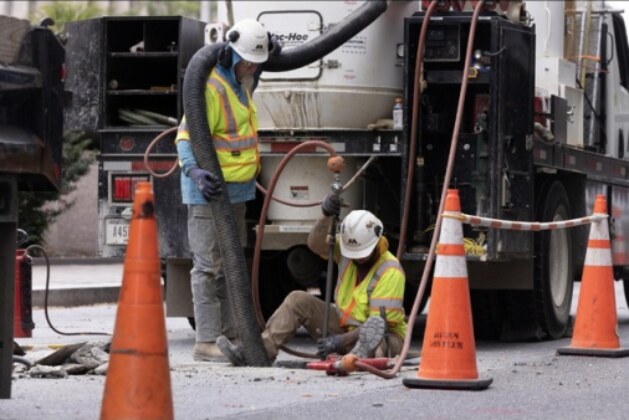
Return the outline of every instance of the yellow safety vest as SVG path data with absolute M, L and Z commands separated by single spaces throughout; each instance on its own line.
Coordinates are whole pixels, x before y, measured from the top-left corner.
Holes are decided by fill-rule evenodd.
M 362 281 L 356 286 L 357 274 L 357 268 L 354 261 L 339 255 L 339 282 L 335 291 L 335 298 L 341 326 L 348 329 L 359 327 L 369 316 L 380 316 L 380 307 L 384 306 L 389 330 L 404 338 L 406 329 L 405 315 L 403 305 L 405 282 L 405 274 L 399 262 L 391 252 L 387 251 L 382 254 Z
M 248 106 L 243 105 L 232 88 L 214 69 L 207 81 L 205 96 L 207 107 L 207 115 L 214 145 L 225 182 L 247 182 L 256 177 L 259 167 L 260 161 L 257 137 L 257 111 L 247 91 Z M 176 141 L 189 140 L 188 128 L 184 116 L 178 132 Z

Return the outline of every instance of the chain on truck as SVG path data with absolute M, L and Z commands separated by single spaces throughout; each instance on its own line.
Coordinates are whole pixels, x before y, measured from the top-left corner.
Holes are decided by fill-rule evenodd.
M 228 14 L 236 20 L 253 17 L 284 42 L 284 51 L 299 48 L 331 32 L 340 32 L 347 16 L 360 18 L 364 11 L 381 8 L 364 29 L 321 58 L 295 70 L 263 73 L 254 98 L 258 110 L 262 171 L 258 182 L 267 185 L 282 157 L 296 146 L 312 139 L 327 143 L 347 161 L 340 180 L 345 183 L 368 161 L 367 169 L 342 195 L 349 209 L 367 209 L 378 215 L 407 272 L 407 294 L 412 302 L 433 233 L 457 109 L 473 8 L 477 1 L 442 1 L 429 22 L 423 20 L 426 1 L 219 2 L 217 23 L 207 24 L 179 17 L 106 17 L 68 25 L 69 66 L 96 76 L 75 81 L 74 121 L 101 134 L 101 155 L 99 170 L 99 246 L 102 256 L 121 256 L 124 251 L 134 183 L 152 179 L 158 211 L 160 249 L 167 281 L 167 313 L 171 316 L 192 316 L 189 281 L 190 255 L 187 244 L 185 208 L 181 203 L 178 175 L 154 180 L 142 160 L 150 141 L 182 117 L 182 79 L 188 60 L 204 44 L 223 42 Z M 625 279 L 629 265 L 629 96 L 629 48 L 623 14 L 602 1 L 485 1 L 474 40 L 472 61 L 450 185 L 460 190 L 463 213 L 512 221 L 560 221 L 587 215 L 596 194 L 605 194 L 609 203 L 615 278 Z M 587 242 L 587 228 L 532 233 L 466 226 L 464 230 L 476 335 L 484 338 L 561 338 L 569 327 L 573 282 L 579 278 Z M 325 264 L 305 247 L 307 233 L 320 212 L 319 206 L 295 207 L 275 201 L 270 204 L 265 228 L 259 277 L 261 306 L 267 317 L 291 289 L 321 290 Z M 298 204 L 321 200 L 330 190 L 325 151 L 314 146 L 297 155 L 284 170 L 273 195 Z M 150 166 L 160 173 L 170 168 L 175 160 L 174 133 L 151 149 Z M 263 193 L 247 209 L 249 252 L 253 246 Z M 429 24 L 422 66 L 417 66 L 418 35 L 423 24 Z M 392 110 L 397 98 L 403 98 L 403 127 L 392 128 Z M 79 48 L 88 42 L 95 48 Z

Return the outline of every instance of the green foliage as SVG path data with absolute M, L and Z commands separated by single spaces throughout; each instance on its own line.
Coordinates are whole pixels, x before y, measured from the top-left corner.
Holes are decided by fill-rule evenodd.
M 61 213 L 67 210 L 75 203 L 67 198 L 67 194 L 76 189 L 76 181 L 88 171 L 90 165 L 95 159 L 94 140 L 85 133 L 81 132 L 71 132 L 64 135 L 63 148 L 63 159 L 61 188 L 59 192 L 43 192 L 23 191 L 19 192 L 19 202 L 18 219 L 20 228 L 27 232 L 28 240 L 22 246 L 33 244 L 43 245 L 43 236 L 48 226 L 53 223 Z
M 133 3 L 131 10 L 131 14 L 137 15 L 141 14 L 145 14 L 149 16 L 181 16 L 198 19 L 200 10 L 200 1 L 137 1 Z
M 19 227 L 27 232 L 28 240 L 20 246 L 27 246 L 31 244 L 43 245 L 43 237 L 49 225 L 53 223 L 60 214 L 70 208 L 75 203 L 67 198 L 67 194 L 76 188 L 75 183 L 80 177 L 86 173 L 96 154 L 93 148 L 94 141 L 86 133 L 78 132 L 72 132 L 64 134 L 63 145 L 63 155 L 61 189 L 59 192 L 41 192 L 19 191 L 19 206 L 18 213 Z M 63 33 L 66 23 L 74 21 L 82 20 L 105 15 L 103 9 L 90 2 L 56 1 L 41 5 L 30 17 L 32 24 L 38 24 L 46 17 L 50 18 L 56 23 L 50 28 L 57 33 Z
M 58 1 L 53 1 L 40 7 L 33 14 L 30 19 L 34 23 L 38 24 L 43 18 L 48 17 L 52 19 L 55 23 L 51 28 L 55 33 L 63 33 L 66 23 L 74 21 L 83 20 L 104 15 L 105 13 L 100 7 L 90 2 Z

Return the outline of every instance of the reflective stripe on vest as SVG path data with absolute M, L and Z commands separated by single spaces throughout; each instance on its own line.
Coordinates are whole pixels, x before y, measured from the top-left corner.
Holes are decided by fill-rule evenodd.
M 378 310 L 380 306 L 384 306 L 386 310 L 391 310 L 395 311 L 402 310 L 403 306 L 402 300 L 398 299 L 371 299 L 371 295 L 376 287 L 378 282 L 384 273 L 389 269 L 393 268 L 402 271 L 401 267 L 398 261 L 394 260 L 384 260 L 377 268 L 370 281 L 366 290 L 368 298 L 368 305 L 370 310 Z M 344 311 L 337 307 L 337 311 L 339 318 L 341 327 L 348 325 L 357 326 L 363 325 L 350 315 L 355 306 L 355 302 L 353 298 L 350 304 Z M 341 257 L 339 264 L 339 272 L 342 280 L 344 278 L 346 270 L 350 267 L 351 260 L 347 258 Z M 338 282 L 335 293 L 338 297 L 338 291 L 339 285 L 343 282 Z
M 177 139 L 188 139 L 189 141 L 189 131 L 187 123 L 184 116 L 182 119 L 177 132 Z
M 373 291 L 377 285 L 377 283 L 386 270 L 390 268 L 395 268 L 401 271 L 401 266 L 397 261 L 393 260 L 389 260 L 383 262 L 377 269 L 372 278 L 368 286 L 367 290 L 367 294 L 370 299 Z
M 356 303 L 352 296 L 351 302 L 345 310 L 341 310 L 338 306 L 336 307 L 340 326 L 342 327 L 349 326 L 359 327 L 363 324 L 350 316 L 356 304 Z M 346 271 L 350 264 L 350 260 L 346 258 L 342 257 L 339 262 L 339 267 L 338 271 L 341 279 L 343 279 Z M 338 289 L 342 281 L 341 282 L 337 282 L 337 286 L 335 291 L 335 295 L 338 296 Z
M 226 182 L 247 182 L 255 177 L 259 161 L 257 135 L 251 120 L 253 111 L 249 105 L 249 134 L 240 136 L 236 119 L 229 98 L 225 82 L 218 76 L 214 74 L 206 82 L 217 90 L 220 99 L 221 111 L 226 127 L 226 133 L 212 133 L 212 138 L 222 171 Z M 252 100 L 247 95 L 248 101 Z

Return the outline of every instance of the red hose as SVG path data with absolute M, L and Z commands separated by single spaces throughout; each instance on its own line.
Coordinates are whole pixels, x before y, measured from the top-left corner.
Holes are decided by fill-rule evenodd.
M 379 370 L 356 361 L 357 366 L 364 370 L 386 379 L 395 378 L 403 364 L 409 349 L 412 337 L 412 329 L 416 319 L 419 306 L 425 290 L 434 259 L 436 246 L 438 241 L 447 190 L 451 179 L 458 139 L 463 113 L 468 82 L 468 77 L 471 61 L 478 17 L 483 6 L 483 2 L 479 1 L 475 6 L 469 33 L 461 86 L 454 127 L 452 134 L 450 149 L 438 212 L 433 236 L 417 294 L 409 317 L 407 331 L 402 350 L 393 368 L 388 371 Z M 426 12 L 422 26 L 418 48 L 418 61 L 423 55 L 423 46 L 422 33 L 425 38 L 425 30 L 432 11 L 437 4 L 437 0 L 433 0 Z M 414 116 L 412 123 L 412 136 L 415 136 L 417 120 Z M 416 64 L 416 72 L 421 67 Z M 418 96 L 417 89 L 413 96 Z M 405 206 L 407 202 L 405 197 Z
M 271 179 L 269 184 L 267 193 L 265 196 L 259 219 L 254 250 L 251 285 L 253 302 L 256 318 L 261 329 L 264 329 L 266 323 L 259 304 L 259 270 L 262 240 L 264 232 L 268 210 L 272 196 L 280 175 L 290 159 L 302 149 L 307 147 L 318 146 L 326 149 L 331 156 L 335 156 L 336 152 L 332 146 L 322 141 L 314 140 L 302 143 L 296 146 L 283 157 Z M 285 346 L 280 346 L 282 350 L 297 357 L 310 358 L 318 358 L 318 356 L 293 350 Z

